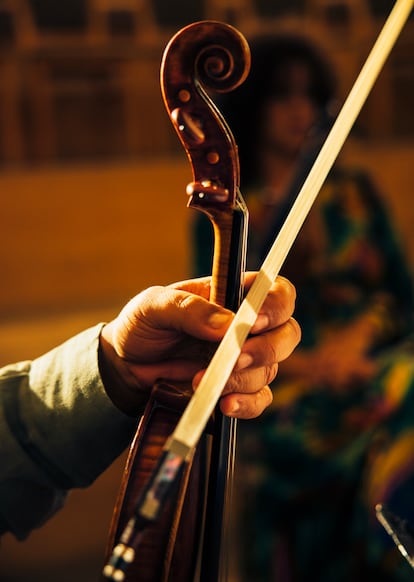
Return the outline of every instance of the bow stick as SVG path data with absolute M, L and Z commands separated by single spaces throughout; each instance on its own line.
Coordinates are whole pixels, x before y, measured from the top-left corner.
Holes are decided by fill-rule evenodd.
M 158 518 L 171 490 L 191 455 L 215 407 L 228 380 L 246 339 L 292 245 L 370 92 L 414 5 L 414 0 L 397 0 L 377 39 L 305 181 L 289 214 L 263 264 L 250 290 L 242 303 L 210 362 L 196 391 L 192 397 L 174 431 L 165 444 L 160 460 L 137 504 L 136 513 L 131 519 L 118 546 L 114 550 L 112 563 L 116 570 L 119 563 L 133 561 L 135 552 L 133 540 L 139 536 L 144 527 Z

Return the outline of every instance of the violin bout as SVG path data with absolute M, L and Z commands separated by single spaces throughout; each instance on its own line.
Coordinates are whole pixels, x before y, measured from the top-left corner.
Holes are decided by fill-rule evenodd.
M 205 494 L 206 479 L 206 446 L 202 439 L 185 470 L 174 496 L 172 496 L 160 519 L 148 527 L 145 531 L 134 561 L 126 571 L 125 582 L 192 582 L 197 564 L 197 555 L 189 555 L 188 549 L 194 546 L 194 537 L 200 536 L 202 513 L 199 509 Z M 147 483 L 161 455 L 165 443 L 178 422 L 192 394 L 192 388 L 188 385 L 171 385 L 160 383 L 153 387 L 151 397 L 130 448 L 112 518 L 107 549 L 107 559 L 116 544 L 126 525 L 130 516 L 134 514 L 136 502 Z

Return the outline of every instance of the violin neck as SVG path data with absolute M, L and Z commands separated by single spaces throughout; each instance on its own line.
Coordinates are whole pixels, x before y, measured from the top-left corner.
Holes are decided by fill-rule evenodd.
M 230 520 L 232 513 L 232 496 L 237 428 L 237 419 L 226 417 L 217 409 L 215 412 L 211 438 L 208 489 L 205 513 L 204 536 L 200 575 L 200 582 L 217 582 L 228 579 L 228 559 L 230 552 L 227 546 L 229 541 Z M 243 294 L 243 277 L 245 269 L 248 213 L 242 197 L 238 195 L 233 213 L 229 241 L 228 234 L 223 233 L 223 225 L 212 222 L 215 229 L 215 247 L 213 267 L 212 295 L 217 299 L 221 298 L 223 305 L 229 309 L 236 311 L 241 303 Z M 221 287 L 225 281 L 225 288 Z
M 246 263 L 247 233 L 248 213 L 246 205 L 240 193 L 238 193 L 234 209 L 229 213 L 223 213 L 216 215 L 212 213 L 208 213 L 214 229 L 214 251 L 210 300 L 231 310 L 236 311 L 241 303 L 243 291 L 243 279 Z

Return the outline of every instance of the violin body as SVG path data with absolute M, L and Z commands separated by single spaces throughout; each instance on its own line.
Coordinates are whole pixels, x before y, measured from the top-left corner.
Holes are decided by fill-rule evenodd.
M 250 63 L 248 45 L 237 29 L 221 23 L 207 21 L 189 25 L 174 36 L 166 48 L 161 68 L 161 87 L 165 105 L 192 167 L 194 180 L 186 189 L 190 198 L 188 206 L 206 213 L 212 222 L 215 234 L 215 246 L 210 300 L 234 310 L 238 309 L 242 296 L 242 275 L 244 270 L 247 228 L 247 211 L 239 190 L 239 168 L 237 148 L 230 130 L 206 91 L 228 91 L 239 85 L 247 75 Z M 217 582 L 228 578 L 222 550 L 230 499 L 236 433 L 236 420 L 225 417 L 216 409 L 164 509 L 160 518 L 145 529 L 134 559 L 128 566 L 123 580 L 145 582 Z M 167 384 L 161 380 L 154 388 L 130 449 L 111 525 L 108 544 L 108 556 L 128 526 L 130 516 L 135 513 L 136 503 L 157 464 L 165 443 L 177 424 L 192 394 L 191 386 Z
M 200 536 L 200 519 L 197 510 L 203 497 L 204 484 L 200 478 L 200 455 L 197 451 L 182 477 L 174 498 L 171 498 L 160 519 L 147 530 L 135 559 L 128 568 L 125 580 L 149 582 L 157 582 L 163 580 L 192 580 L 195 569 L 195 563 L 187 549 L 193 545 L 192 539 L 186 540 L 186 531 L 196 538 Z M 191 395 L 190 387 L 181 387 L 159 384 L 154 387 L 148 404 L 130 449 L 113 517 L 110 535 L 110 547 L 111 549 L 124 529 L 130 516 L 134 512 L 136 499 L 145 486 L 168 437 L 177 423 Z M 182 529 L 178 537 L 179 524 Z

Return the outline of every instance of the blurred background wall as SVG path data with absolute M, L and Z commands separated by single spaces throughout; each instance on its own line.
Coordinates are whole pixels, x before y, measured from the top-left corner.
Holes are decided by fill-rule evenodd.
M 165 112 L 159 90 L 159 65 L 166 42 L 181 26 L 207 17 L 236 25 L 247 37 L 259 31 L 300 28 L 320 41 L 337 66 L 341 99 L 345 98 L 393 3 L 387 0 L 109 0 L 0 0 L 0 308 L 0 365 L 36 356 L 84 328 L 114 316 L 127 299 L 149 284 L 162 284 L 188 277 L 192 268 L 188 229 L 192 213 L 186 209 L 185 187 L 192 174 Z M 414 206 L 411 201 L 414 152 L 414 18 L 411 17 L 380 77 L 341 155 L 371 170 L 401 228 L 410 259 L 414 262 Z M 0 545 L 0 581 L 5 582 L 70 581 L 87 582 L 98 579 L 112 510 L 125 457 L 120 458 L 89 490 L 73 492 L 66 508 L 47 525 L 20 544 L 7 535 Z

